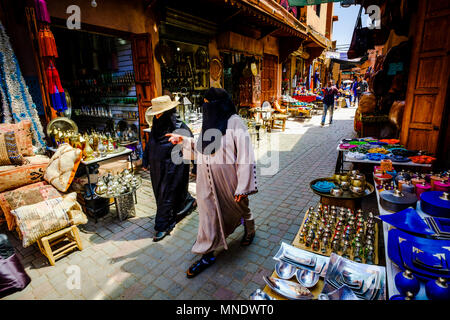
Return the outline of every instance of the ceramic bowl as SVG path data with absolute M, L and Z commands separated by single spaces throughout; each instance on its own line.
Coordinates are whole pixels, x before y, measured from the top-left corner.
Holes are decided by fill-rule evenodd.
M 280 261 L 276 264 L 275 271 L 279 278 L 287 280 L 292 278 L 297 270 L 297 268 L 291 264 Z
M 319 278 L 319 274 L 308 270 L 302 269 L 298 269 L 296 273 L 296 277 L 298 282 L 305 287 L 308 288 L 314 287 L 318 282 Z

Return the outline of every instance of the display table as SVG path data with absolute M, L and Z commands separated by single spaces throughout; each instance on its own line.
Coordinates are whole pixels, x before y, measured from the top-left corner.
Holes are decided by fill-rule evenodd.
M 386 277 L 388 292 L 388 296 L 389 298 L 395 295 L 400 295 L 399 291 L 395 288 L 394 278 L 397 273 L 401 272 L 400 268 L 397 267 L 390 259 L 388 255 L 388 248 L 387 250 L 388 242 L 388 232 L 392 227 L 388 223 L 382 222 L 383 230 L 383 234 L 385 250 L 386 270 Z M 379 191 L 376 187 L 376 194 L 379 213 L 381 215 L 388 215 L 394 213 L 384 210 L 380 204 L 380 200 Z M 426 296 L 425 290 L 425 286 L 423 282 L 421 282 L 421 287 L 419 292 L 414 299 L 421 300 L 428 300 Z M 377 185 L 375 182 L 375 186 Z
M 300 242 L 300 233 L 302 229 L 306 219 L 309 214 L 309 208 L 307 212 L 306 212 L 300 227 L 291 245 L 297 248 L 319 254 L 326 256 L 330 256 L 333 250 L 328 249 L 325 254 L 311 250 L 311 249 L 306 247 L 303 243 Z M 374 243 L 376 244 L 374 247 L 374 264 L 378 266 L 379 260 L 379 251 L 378 247 L 379 231 L 378 224 L 375 224 L 375 230 Z M 317 299 L 319 295 L 322 291 L 325 284 L 323 278 L 320 278 L 317 284 L 313 288 L 308 288 L 314 296 L 314 299 Z M 274 291 L 268 286 L 266 285 L 263 291 L 269 295 L 269 296 L 278 300 L 290 300 L 285 297 L 280 295 Z M 274 270 L 271 277 L 279 278 Z M 290 281 L 298 282 L 297 281 L 294 276 Z
M 344 162 L 367 164 L 369 164 L 380 165 L 381 161 L 375 161 L 364 159 L 365 160 L 348 159 L 346 155 L 347 150 L 339 148 L 339 144 L 336 148 L 337 152 L 338 150 L 338 155 L 335 168 L 335 173 L 338 173 L 343 171 Z M 392 164 L 395 166 L 416 167 L 417 168 L 431 168 L 433 164 L 424 164 L 416 163 L 412 161 L 406 162 L 397 162 L 393 161 Z
M 80 164 L 85 168 L 88 181 L 88 185 L 91 186 L 90 172 L 94 171 L 95 165 L 101 162 L 119 157 L 127 155 L 129 159 L 131 167 L 131 172 L 134 172 L 133 164 L 133 160 L 132 156 L 133 150 L 124 147 L 124 150 L 114 153 L 109 153 L 104 157 L 100 157 L 87 161 L 81 160 Z M 102 212 L 106 206 L 102 206 L 97 208 L 90 208 L 86 207 L 87 211 L 92 214 L 96 223 L 98 219 L 98 212 Z M 48 147 L 48 150 L 52 151 L 53 153 L 56 152 L 56 148 Z M 116 203 L 115 201 L 106 205 L 109 206 Z M 135 202 L 137 202 L 137 198 L 134 192 Z

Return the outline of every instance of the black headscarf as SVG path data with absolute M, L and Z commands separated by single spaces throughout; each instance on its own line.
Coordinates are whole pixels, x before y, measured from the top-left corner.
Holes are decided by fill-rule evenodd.
M 173 132 L 177 127 L 177 120 L 176 109 L 174 108 L 164 112 L 158 119 L 155 115 L 152 121 L 152 127 L 151 132 L 156 141 L 161 141 L 169 139 L 164 135 Z
M 232 115 L 236 114 L 236 109 L 228 93 L 224 89 L 218 88 L 210 88 L 206 93 L 204 97 L 208 102 L 202 105 L 203 118 L 202 127 L 200 138 L 198 141 L 198 148 L 203 154 L 207 145 L 214 144 L 214 148 L 212 149 L 211 154 L 215 153 L 220 146 L 221 138 L 216 142 L 214 136 L 211 141 L 204 141 L 203 136 L 208 129 L 217 129 L 224 135 L 226 132 L 228 120 Z

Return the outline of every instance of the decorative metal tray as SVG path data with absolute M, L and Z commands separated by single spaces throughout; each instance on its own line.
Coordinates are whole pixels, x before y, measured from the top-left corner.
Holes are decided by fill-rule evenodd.
M 264 276 L 263 278 L 264 280 L 270 288 L 279 294 L 289 299 L 296 300 L 310 300 L 314 298 L 314 296 L 309 290 L 298 283 L 291 281 L 269 277 Z
M 60 129 L 63 131 L 73 130 L 77 135 L 78 131 L 78 127 L 74 121 L 66 117 L 59 117 L 50 121 L 46 129 L 47 136 L 50 137 L 54 129 Z
M 294 247 L 283 242 L 280 247 L 273 259 L 277 261 L 285 262 L 293 265 L 298 268 L 303 269 L 317 273 L 321 276 L 325 276 L 328 264 L 329 258 L 324 256 Z
M 359 199 L 368 196 L 373 193 L 375 189 L 373 185 L 367 182 L 366 183 L 366 187 L 364 193 L 360 195 L 355 194 L 348 190 L 343 192 L 342 196 L 337 197 L 329 193 L 324 193 L 316 191 L 312 186 L 317 182 L 322 181 L 327 181 L 332 182 L 338 185 L 337 181 L 331 178 L 320 178 L 314 180 L 310 182 L 310 187 L 313 192 L 318 195 L 325 197 L 339 199 Z

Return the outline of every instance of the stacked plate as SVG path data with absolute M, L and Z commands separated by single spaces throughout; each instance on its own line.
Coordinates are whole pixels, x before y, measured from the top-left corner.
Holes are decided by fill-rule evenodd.
M 273 277 L 264 277 L 265 282 L 272 290 L 289 299 L 296 300 L 305 300 L 315 298 L 308 288 L 314 287 L 318 282 L 321 275 L 325 276 L 329 258 L 294 247 L 283 242 L 280 248 L 274 258 L 278 262 L 275 268 L 275 272 L 280 279 Z M 294 277 L 295 274 L 297 282 L 288 280 Z
M 415 236 L 402 231 L 398 229 L 391 229 L 388 234 L 388 256 L 401 270 L 410 269 L 419 279 L 426 280 L 432 280 L 441 277 L 450 281 L 450 240 L 445 240 L 429 239 Z
M 280 247 L 280 248 L 274 257 L 274 260 L 284 262 L 294 266 L 297 268 L 302 269 L 316 273 L 323 277 L 326 273 L 329 257 L 324 256 L 294 247 L 283 242 Z
M 355 296 L 360 299 L 367 300 L 385 300 L 386 293 L 385 284 L 386 284 L 385 267 L 364 264 L 355 262 L 344 258 L 334 253 L 331 254 L 325 278 L 325 283 L 322 294 L 326 295 L 330 295 L 336 290 L 340 289 L 345 286 L 352 290 Z
M 360 300 L 353 292 L 351 288 L 346 285 L 345 285 L 327 294 L 321 293 L 318 297 L 319 300 Z
M 438 239 L 445 240 L 450 240 L 450 219 L 435 217 L 427 217 L 425 219 L 429 226 L 433 229 L 435 233 L 435 237 Z
M 422 218 L 416 210 L 412 208 L 408 208 L 393 214 L 380 216 L 381 220 L 399 229 L 408 233 L 420 235 L 442 240 L 450 240 L 450 219 L 441 218 L 429 216 Z

